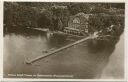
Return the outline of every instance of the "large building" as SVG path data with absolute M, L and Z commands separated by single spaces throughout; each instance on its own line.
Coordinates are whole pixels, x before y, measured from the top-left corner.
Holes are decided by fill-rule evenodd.
M 81 35 L 79 36 L 86 34 L 88 34 L 88 26 L 89 16 L 92 14 L 89 14 L 79 13 L 75 15 L 70 17 L 68 24 L 68 27 L 65 27 L 64 32 L 69 33 L 75 35 Z

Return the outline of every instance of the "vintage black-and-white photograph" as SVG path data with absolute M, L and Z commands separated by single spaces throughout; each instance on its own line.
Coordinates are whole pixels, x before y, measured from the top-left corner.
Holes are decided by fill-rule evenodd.
M 3 18 L 3 31 L 4 33 L 3 38 L 4 43 L 3 48 L 3 78 L 31 78 L 52 79 L 124 79 L 124 39 L 125 7 L 125 3 L 101 3 L 95 2 L 91 3 L 87 2 L 14 2 L 4 1 L 3 12 L 4 17 Z

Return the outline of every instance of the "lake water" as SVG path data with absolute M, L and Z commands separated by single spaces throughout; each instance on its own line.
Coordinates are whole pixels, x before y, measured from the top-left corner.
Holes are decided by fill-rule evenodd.
M 121 37 L 119 41 L 116 46 L 112 46 L 108 48 L 105 43 L 97 44 L 91 44 L 92 41 L 89 40 L 79 44 L 66 49 L 47 57 L 43 59 L 41 59 L 31 64 L 26 64 L 25 62 L 26 60 L 30 60 L 38 56 L 44 55 L 47 52 L 57 49 L 66 45 L 74 42 L 80 39 L 75 37 L 67 36 L 62 34 L 58 34 L 54 35 L 51 37 L 47 34 L 44 32 L 27 29 L 15 29 L 17 30 L 12 30 L 4 35 L 4 76 L 5 78 L 10 77 L 10 78 L 14 77 L 23 78 L 21 77 L 28 78 L 67 78 L 71 79 L 75 78 L 84 79 L 105 78 L 111 78 L 109 77 L 116 78 L 123 78 L 124 70 L 123 64 L 124 58 L 124 49 L 120 49 L 124 47 L 123 34 Z M 14 75 L 19 74 L 19 77 Z M 39 75 L 37 76 L 30 76 L 32 75 Z

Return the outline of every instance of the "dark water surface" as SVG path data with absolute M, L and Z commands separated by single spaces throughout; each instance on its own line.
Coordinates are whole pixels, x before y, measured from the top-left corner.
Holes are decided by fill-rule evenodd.
M 117 68 L 110 64 L 116 64 L 119 66 L 117 71 L 121 71 L 114 76 L 112 77 L 118 78 L 122 78 L 123 76 L 123 58 L 124 56 L 123 49 L 120 49 L 121 46 L 123 47 L 123 35 L 121 36 L 121 40 L 116 44 L 120 43 L 121 45 L 119 46 L 114 47 L 114 46 L 109 47 L 109 48 L 105 46 L 105 43 L 99 44 L 97 45 L 94 41 L 93 43 L 95 44 L 91 44 L 92 41 L 86 41 L 77 45 L 73 46 L 62 51 L 52 55 L 33 63 L 30 65 L 25 63 L 26 60 L 29 60 L 41 55 L 44 55 L 47 51 L 51 51 L 59 48 L 65 45 L 69 44 L 78 40 L 79 38 L 67 36 L 60 34 L 61 35 L 56 34 L 51 37 L 47 34 L 44 32 L 37 31 L 26 29 L 21 29 L 14 31 L 14 30 L 9 32 L 4 35 L 4 77 L 19 77 L 19 78 L 23 77 L 28 78 L 32 78 L 32 76 L 28 76 L 31 75 L 37 74 L 41 76 L 35 77 L 37 76 L 33 76 L 33 77 L 37 78 L 67 78 L 71 79 L 76 78 L 82 79 L 101 78 L 106 78 L 113 75 L 107 74 L 111 68 L 111 72 L 115 73 L 115 70 L 112 70 L 112 68 Z M 114 61 L 117 60 L 120 59 L 120 61 L 116 62 Z M 19 76 L 15 76 L 16 74 L 20 74 Z M 24 75 L 22 77 L 22 74 L 27 74 L 26 76 Z M 117 54 L 113 56 L 113 54 Z

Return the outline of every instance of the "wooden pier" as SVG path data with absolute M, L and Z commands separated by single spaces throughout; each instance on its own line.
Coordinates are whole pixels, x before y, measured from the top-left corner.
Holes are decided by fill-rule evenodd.
M 92 39 L 98 37 L 96 36 L 90 35 L 92 36 L 89 36 L 85 38 L 82 39 L 70 44 L 60 48 L 53 51 L 51 51 L 48 53 L 47 53 L 44 55 L 39 56 L 33 59 L 29 60 L 26 61 L 27 64 L 30 64 L 38 60 L 49 56 L 53 54 L 63 50 L 72 46 L 76 45 L 89 39 Z

